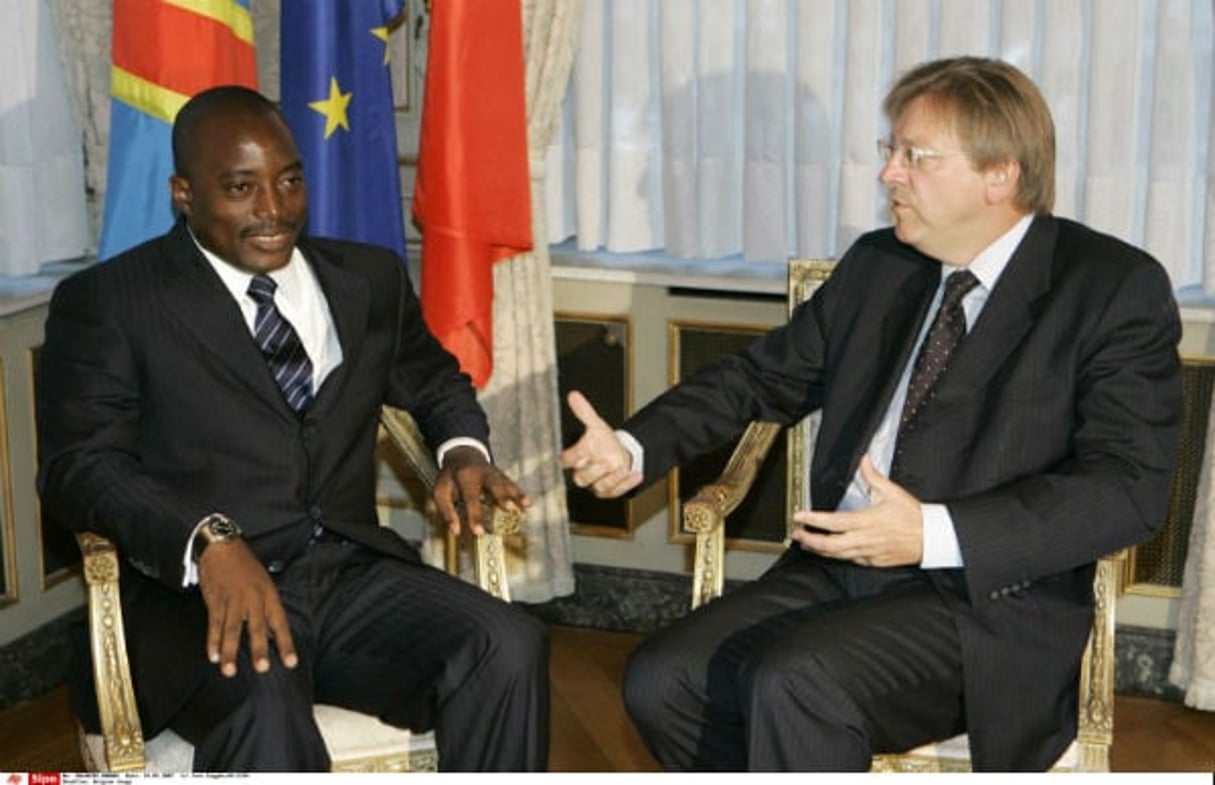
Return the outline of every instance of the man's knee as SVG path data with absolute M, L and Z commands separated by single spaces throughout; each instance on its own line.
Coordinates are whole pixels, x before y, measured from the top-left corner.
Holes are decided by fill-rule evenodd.
M 684 683 L 680 660 L 653 638 L 642 643 L 633 653 L 627 662 L 622 685 L 623 698 L 627 712 L 636 725 L 643 728 L 662 724 L 663 718 L 673 701 L 672 697 Z
M 835 653 L 818 649 L 794 650 L 787 647 L 776 647 L 756 652 L 744 662 L 739 672 L 738 689 L 739 704 L 748 715 L 776 710 L 785 703 L 795 703 L 808 713 L 851 717 L 855 720 L 854 701 L 846 685 L 847 680 Z
M 546 678 L 549 653 L 549 632 L 546 624 L 516 606 L 502 604 L 487 622 L 478 626 L 481 636 L 480 644 L 493 664 L 494 669 L 505 674 L 509 672 L 524 676 L 534 672 L 543 672 Z
M 198 722 L 207 711 L 224 712 L 224 717 L 204 731 L 196 726 L 193 732 L 195 749 L 195 767 L 202 770 L 323 771 L 329 768 L 329 757 L 314 718 L 310 691 L 302 684 L 298 673 L 276 662 L 266 674 L 258 674 L 253 671 L 246 658 L 242 658 L 243 669 L 235 680 L 224 682 L 214 696 L 223 698 L 209 706 L 203 697 L 198 695 L 184 711 L 198 714 L 180 718 L 185 725 Z

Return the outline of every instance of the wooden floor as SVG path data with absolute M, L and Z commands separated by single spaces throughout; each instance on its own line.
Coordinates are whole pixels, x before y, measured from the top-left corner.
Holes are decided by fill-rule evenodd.
M 552 639 L 552 719 L 551 770 L 560 772 L 659 771 L 626 717 L 619 696 L 620 679 L 627 656 L 641 638 L 634 634 L 555 626 Z M 1134 697 L 1118 697 L 1115 709 L 1115 738 L 1111 758 L 1112 770 L 1126 772 L 1215 771 L 1215 713 L 1193 711 L 1179 704 Z M 81 767 L 70 706 L 65 689 L 60 688 L 41 698 L 0 713 L 0 771 L 76 771 Z

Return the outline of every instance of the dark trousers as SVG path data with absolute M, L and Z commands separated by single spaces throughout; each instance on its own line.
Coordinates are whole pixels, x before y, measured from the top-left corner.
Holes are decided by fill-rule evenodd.
M 434 727 L 442 771 L 534 771 L 546 768 L 549 737 L 548 629 L 528 614 L 436 569 L 398 561 L 345 541 L 323 541 L 313 544 L 277 578 L 278 591 L 287 612 L 300 661 L 296 669 L 287 669 L 272 655 L 272 669 L 264 675 L 253 672 L 246 645 L 242 645 L 236 678 L 227 679 L 215 669 L 171 726 L 194 745 L 196 771 L 327 771 L 331 763 L 312 715 L 313 703 L 328 703 L 375 715 L 389 723 L 418 730 Z
M 903 751 L 931 740 L 947 738 L 964 730 L 961 660 L 958 634 L 945 600 L 918 569 L 878 570 L 847 565 L 791 551 L 762 577 L 701 608 L 645 641 L 629 660 L 623 689 L 628 712 L 655 757 L 669 770 L 868 771 L 874 753 Z

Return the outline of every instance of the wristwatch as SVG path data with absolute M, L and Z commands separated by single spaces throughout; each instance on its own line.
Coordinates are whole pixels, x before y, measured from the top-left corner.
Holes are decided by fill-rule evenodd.
M 237 539 L 242 537 L 242 531 L 235 521 L 221 513 L 212 513 L 205 517 L 198 526 L 193 546 L 193 556 L 196 563 L 198 561 L 206 547 L 214 543 L 224 542 Z

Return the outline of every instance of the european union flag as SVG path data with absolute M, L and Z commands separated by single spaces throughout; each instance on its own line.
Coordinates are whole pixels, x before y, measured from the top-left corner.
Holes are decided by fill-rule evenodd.
M 404 229 L 387 42 L 390 22 L 400 13 L 404 0 L 293 0 L 281 4 L 281 109 L 295 137 L 303 161 L 310 201 L 309 234 L 374 243 L 405 254 Z

